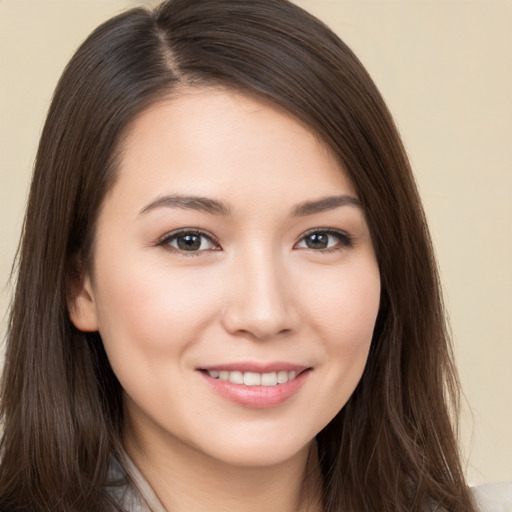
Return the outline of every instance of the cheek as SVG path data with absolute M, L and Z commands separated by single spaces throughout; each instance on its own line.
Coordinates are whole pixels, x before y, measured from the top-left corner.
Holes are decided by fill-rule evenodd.
M 380 302 L 380 275 L 376 264 L 371 261 L 367 264 L 343 267 L 337 272 L 326 272 L 324 276 L 317 274 L 303 287 L 303 295 L 309 305 L 307 309 L 310 323 L 317 330 L 325 333 L 327 340 L 334 346 L 357 349 L 360 344 L 369 344 L 372 336 Z
M 183 348 L 194 340 L 195 335 L 201 330 L 204 324 L 217 314 L 217 288 L 214 281 L 205 279 L 200 271 L 182 272 L 162 266 L 153 266 L 132 264 L 128 261 L 117 261 L 115 266 L 106 264 L 102 266 L 102 274 L 97 276 L 97 301 L 100 331 L 106 346 L 121 342 L 124 350 L 128 348 L 149 348 L 156 357 L 160 351 L 168 350 L 170 344 L 177 349 Z
M 308 321 L 314 332 L 320 336 L 322 358 L 326 372 L 323 383 L 331 392 L 319 394 L 322 397 L 318 406 L 325 412 L 325 419 L 330 420 L 345 405 L 359 382 L 365 367 L 372 338 L 380 301 L 380 277 L 377 265 L 373 263 L 342 268 L 338 272 L 324 278 L 317 274 L 315 279 L 308 283 L 308 303 L 312 306 L 308 311 Z
M 170 400 L 166 392 L 179 386 L 178 376 L 187 364 L 187 358 L 182 356 L 204 335 L 205 328 L 218 313 L 217 288 L 212 281 L 208 285 L 204 273 L 176 271 L 165 266 L 136 264 L 121 258 L 114 263 L 101 265 L 102 272 L 96 276 L 99 325 L 99 329 L 110 364 L 126 393 L 140 404 L 146 404 L 145 408 L 159 410 L 162 403 Z

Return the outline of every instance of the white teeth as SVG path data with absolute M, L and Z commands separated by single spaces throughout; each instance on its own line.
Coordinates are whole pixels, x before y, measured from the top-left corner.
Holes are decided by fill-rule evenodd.
M 244 382 L 244 375 L 242 372 L 238 371 L 231 371 L 233 372 L 229 372 L 229 381 L 236 384 L 243 384 Z
M 224 381 L 228 381 L 237 384 L 243 384 L 249 386 L 274 386 L 280 384 L 284 384 L 296 378 L 298 372 L 294 371 L 282 371 L 265 373 L 261 374 L 256 372 L 226 371 L 211 370 L 207 372 L 210 377 Z
M 245 372 L 243 376 L 243 383 L 246 385 L 252 386 L 257 385 L 261 385 L 261 374 L 252 372 Z
M 276 372 L 272 372 L 270 373 L 265 373 L 261 375 L 261 385 L 266 386 L 273 386 L 277 385 L 277 376 Z
M 286 371 L 279 371 L 277 374 L 277 380 L 278 384 L 283 384 L 288 382 L 288 372 Z

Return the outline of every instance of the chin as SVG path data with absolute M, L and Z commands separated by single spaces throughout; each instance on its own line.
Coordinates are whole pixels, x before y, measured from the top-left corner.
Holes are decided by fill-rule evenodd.
M 208 451 L 211 458 L 215 460 L 220 461 L 229 466 L 243 468 L 261 468 L 281 465 L 296 457 L 301 456 L 308 452 L 312 442 L 314 442 L 314 438 L 299 442 L 284 439 L 283 435 L 278 443 L 273 439 L 262 439 L 256 442 L 254 438 L 249 442 L 243 442 L 237 443 L 232 440 L 228 445 L 218 446 L 209 445 Z

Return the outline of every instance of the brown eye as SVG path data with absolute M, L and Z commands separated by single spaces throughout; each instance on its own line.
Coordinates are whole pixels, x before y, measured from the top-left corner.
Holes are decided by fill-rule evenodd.
M 304 239 L 306 246 L 311 249 L 324 249 L 329 247 L 329 234 L 323 233 L 313 233 L 313 234 L 306 236 Z
M 321 251 L 347 247 L 352 245 L 352 240 L 348 235 L 342 232 L 330 230 L 317 230 L 305 234 L 295 247 L 299 248 L 309 249 Z
M 163 242 L 163 244 L 180 251 L 191 252 L 200 252 L 200 251 L 216 249 L 217 245 L 205 234 L 198 232 L 187 231 L 183 232 L 177 233 L 166 238 Z

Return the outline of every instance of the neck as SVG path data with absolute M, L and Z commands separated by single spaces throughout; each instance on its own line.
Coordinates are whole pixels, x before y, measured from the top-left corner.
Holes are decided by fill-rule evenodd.
M 231 510 L 242 512 L 316 512 L 322 511 L 321 502 L 320 475 L 317 462 L 316 443 L 313 441 L 289 459 L 278 464 L 257 467 L 229 465 L 193 450 L 178 441 L 167 440 L 164 446 L 140 438 L 133 430 L 126 430 L 124 438 L 124 442 L 126 450 L 166 510 L 176 512 L 217 512 Z

